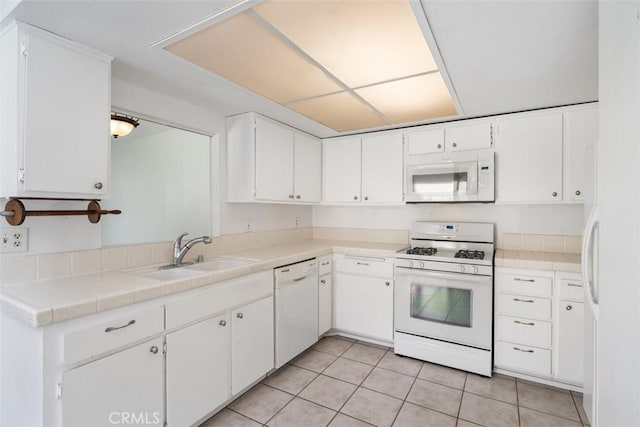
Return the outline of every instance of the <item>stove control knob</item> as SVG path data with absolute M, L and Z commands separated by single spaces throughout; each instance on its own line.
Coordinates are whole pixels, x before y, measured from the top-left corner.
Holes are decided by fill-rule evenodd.
M 420 268 L 424 268 L 424 262 L 420 262 L 418 263 Z
M 463 265 L 459 265 L 460 272 L 463 273 L 465 272 L 465 266 Z
M 472 268 L 472 272 L 475 274 L 479 273 L 478 272 L 478 267 L 474 266 Z
M 413 261 L 409 260 L 408 262 L 407 260 L 408 267 L 413 267 L 414 264 Z

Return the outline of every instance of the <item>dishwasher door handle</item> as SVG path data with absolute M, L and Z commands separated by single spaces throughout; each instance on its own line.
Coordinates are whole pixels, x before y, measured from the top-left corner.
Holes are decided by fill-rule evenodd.
M 298 278 L 293 279 L 293 282 L 297 282 L 305 279 L 306 278 L 308 277 L 306 275 Z

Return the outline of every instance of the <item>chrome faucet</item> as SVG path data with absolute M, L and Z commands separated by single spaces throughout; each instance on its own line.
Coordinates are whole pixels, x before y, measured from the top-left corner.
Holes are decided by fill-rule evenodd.
M 200 243 L 208 244 L 212 243 L 211 237 L 207 236 L 203 236 L 196 238 L 190 240 L 182 246 L 182 239 L 189 234 L 185 232 L 176 239 L 173 244 L 173 259 L 172 266 L 175 267 L 185 264 L 182 261 L 187 253 L 195 244 Z

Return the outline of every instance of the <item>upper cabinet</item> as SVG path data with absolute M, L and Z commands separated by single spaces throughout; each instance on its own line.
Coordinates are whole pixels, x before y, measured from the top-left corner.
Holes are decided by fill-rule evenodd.
M 583 201 L 585 189 L 584 187 L 586 168 L 585 150 L 587 146 L 596 144 L 598 137 L 598 106 L 590 105 L 586 107 L 577 108 L 566 111 L 563 115 L 563 137 L 564 141 L 563 146 L 563 193 L 565 201 L 578 202 Z
M 584 190 L 583 185 L 585 172 L 585 148 L 597 140 L 598 126 L 598 112 L 596 103 L 590 105 L 556 109 L 545 111 L 502 116 L 496 120 L 497 134 L 496 138 L 497 202 L 510 203 L 537 203 L 582 202 Z
M 282 124 L 252 113 L 248 113 L 227 118 L 227 156 L 228 178 L 228 202 L 273 202 L 318 203 L 321 197 L 321 140 Z
M 407 139 L 407 155 L 426 154 L 472 150 L 491 148 L 493 144 L 493 125 L 491 120 L 482 119 L 484 120 L 471 120 L 451 123 L 446 125 L 428 125 L 411 128 L 406 131 Z
M 2 152 L 0 170 L 0 197 L 18 196 L 23 197 L 100 198 L 109 195 L 110 167 L 110 57 L 76 43 L 22 23 L 16 23 L 4 32 L 0 38 L 2 75 L 0 105 L 3 121 L 0 142 Z
M 403 133 L 399 131 L 366 134 L 361 136 L 328 139 L 323 141 L 323 187 L 324 195 L 323 199 L 324 203 L 381 204 L 403 204 Z

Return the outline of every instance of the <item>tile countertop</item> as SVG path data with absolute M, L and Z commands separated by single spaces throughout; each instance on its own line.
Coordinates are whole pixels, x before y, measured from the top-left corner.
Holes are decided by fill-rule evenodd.
M 556 271 L 581 273 L 581 255 L 577 254 L 542 252 L 510 250 L 505 250 L 497 249 L 495 256 L 495 266 L 509 268 L 522 268 L 540 270 L 549 270 Z
M 396 252 L 407 248 L 408 244 L 325 240 L 308 240 L 294 243 L 270 246 L 230 253 L 216 255 L 216 257 L 233 257 L 251 259 L 256 261 L 242 266 L 209 272 L 203 271 L 191 277 L 168 280 L 158 280 L 134 274 L 145 268 L 139 268 L 132 271 L 108 272 L 14 285 L 8 285 L 0 288 L 0 309 L 27 324 L 36 327 L 83 316 L 130 304 L 164 296 L 245 275 L 300 261 L 333 253 L 352 255 L 393 257 Z

